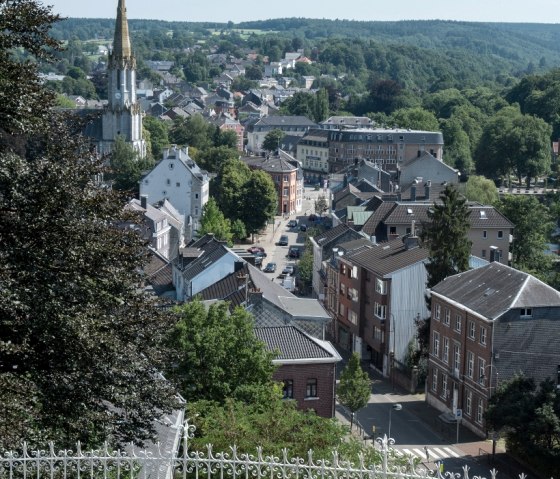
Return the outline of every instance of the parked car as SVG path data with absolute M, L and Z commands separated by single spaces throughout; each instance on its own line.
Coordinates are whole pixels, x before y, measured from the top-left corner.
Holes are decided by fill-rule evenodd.
M 276 263 L 272 262 L 268 262 L 263 271 L 266 272 L 274 273 L 275 272 L 277 267 Z
M 294 267 L 291 265 L 286 265 L 282 271 L 282 274 L 285 275 L 292 275 L 294 272 Z
M 267 253 L 263 251 L 259 251 L 254 253 L 254 256 L 262 258 L 265 257 L 267 257 Z
M 289 249 L 288 256 L 292 258 L 299 258 L 300 256 L 300 249 L 296 247 L 290 247 Z
M 265 249 L 263 247 L 257 246 L 252 246 L 247 249 L 247 250 L 249 253 L 254 254 L 261 252 L 265 253 Z
M 289 242 L 288 236 L 286 235 L 281 235 L 279 241 L 278 240 L 278 245 L 283 246 L 287 246 Z
M 298 225 L 298 220 L 296 219 L 292 220 L 290 220 L 287 225 L 287 226 L 291 228 L 299 226 Z
M 307 231 L 307 225 L 305 224 L 301 224 L 300 227 L 300 231 L 304 232 Z

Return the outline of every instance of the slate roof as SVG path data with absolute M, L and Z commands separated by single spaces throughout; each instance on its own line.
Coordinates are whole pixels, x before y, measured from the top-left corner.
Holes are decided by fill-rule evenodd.
M 283 363 L 284 362 L 298 360 L 308 362 L 335 363 L 341 360 L 340 356 L 329 342 L 316 339 L 293 326 L 276 327 L 255 328 L 255 336 L 266 344 L 269 351 L 276 351 L 278 355 L 275 362 Z
M 361 231 L 370 236 L 375 235 L 378 225 L 383 221 L 387 214 L 393 209 L 394 203 L 386 202 L 381 203 L 369 218 L 364 224 Z
M 471 228 L 489 228 L 487 227 L 508 229 L 514 227 L 514 224 L 510 221 L 494 207 L 488 206 L 468 205 L 471 212 L 470 217 Z
M 174 288 L 172 284 L 172 264 L 155 251 L 150 248 L 150 259 L 143 269 L 146 281 L 152 286 L 154 291 L 157 295 L 161 295 L 163 292 L 173 290 Z
M 311 128 L 317 128 L 318 125 L 306 117 L 299 115 L 290 116 L 274 115 L 266 116 L 261 119 L 255 124 L 259 126 L 282 127 L 287 125 L 298 126 L 303 126 Z
M 335 227 L 324 232 L 314 237 L 314 241 L 320 246 L 323 247 L 333 241 L 340 237 L 352 229 L 350 227 L 344 224 L 340 224 Z
M 427 259 L 429 253 L 427 249 L 420 247 L 415 247 L 407 250 L 401 238 L 387 242 L 376 244 L 369 248 L 352 256 L 351 262 L 356 265 L 360 266 L 381 276 L 385 276 L 419 262 Z
M 242 159 L 248 166 L 260 169 L 269 173 L 285 172 L 289 172 L 296 171 L 298 168 L 282 157 L 276 156 L 272 156 L 268 158 L 258 157 L 243 157 Z
M 228 253 L 225 243 L 215 240 L 212 235 L 206 235 L 199 240 L 189 246 L 189 248 L 181 249 L 178 257 L 176 263 L 178 267 L 182 272 L 183 277 L 187 280 L 191 280 L 197 276 L 207 268 Z M 183 258 L 191 258 L 196 255 L 195 249 L 199 249 L 199 255 L 193 260 L 185 264 Z
M 428 221 L 427 213 L 431 206 L 431 203 L 415 203 L 412 202 L 408 203 L 395 203 L 391 210 L 385 217 L 383 221 L 388 225 L 391 224 L 406 224 L 414 220 L 419 227 L 422 222 Z
M 533 276 L 497 262 L 493 262 L 483 267 L 454 275 L 447 278 L 432 288 L 432 293 L 453 301 L 490 320 L 494 320 L 510 309 L 517 308 L 552 307 L 560 307 L 560 293 Z

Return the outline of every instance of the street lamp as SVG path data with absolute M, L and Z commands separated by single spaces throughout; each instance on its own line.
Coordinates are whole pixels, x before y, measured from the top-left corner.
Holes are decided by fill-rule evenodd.
M 391 437 L 391 430 L 392 414 L 392 410 L 394 410 L 398 411 L 402 410 L 402 404 L 398 403 L 394 403 L 396 404 L 393 404 L 389 412 L 389 420 L 388 435 L 390 439 Z

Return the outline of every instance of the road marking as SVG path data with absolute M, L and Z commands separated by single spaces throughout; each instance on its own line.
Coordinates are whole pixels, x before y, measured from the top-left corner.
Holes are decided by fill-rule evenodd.
M 447 447 L 443 448 L 451 455 L 456 458 L 460 458 L 462 456 L 458 454 L 452 449 Z
M 437 458 L 442 458 L 448 457 L 448 456 L 447 452 L 445 452 L 438 448 L 433 448 L 429 451 Z
M 415 456 L 415 454 L 411 451 L 408 449 L 403 448 L 402 451 L 404 453 L 407 455 L 411 456 Z

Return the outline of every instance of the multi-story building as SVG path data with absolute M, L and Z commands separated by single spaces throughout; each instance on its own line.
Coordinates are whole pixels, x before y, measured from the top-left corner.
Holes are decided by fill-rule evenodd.
M 175 145 L 163 151 L 163 159 L 155 165 L 153 169 L 140 180 L 140 196 L 148 196 L 148 201 L 153 204 L 167 199 L 184 218 L 185 234 L 188 241 L 198 228 L 199 222 L 202 215 L 202 210 L 209 197 L 209 177 L 207 172 L 200 169 L 188 154 L 188 148 L 181 149 Z
M 270 175 L 275 185 L 278 196 L 278 202 L 277 215 L 288 215 L 302 212 L 303 196 L 303 174 L 298 161 L 287 153 L 279 149 L 278 155 L 272 155 L 265 157 L 246 157 L 241 159 L 251 168 L 263 170 Z
M 232 131 L 236 134 L 237 140 L 236 147 L 238 151 L 243 151 L 244 133 L 244 128 L 238 120 L 227 114 L 221 114 L 212 120 L 212 123 L 217 126 L 223 131 Z
M 443 155 L 443 136 L 441 132 L 418 131 L 399 129 L 367 129 L 362 128 L 334 131 L 329 131 L 329 164 L 330 172 L 336 172 L 356 163 L 363 158 L 374 162 L 381 166 L 384 170 L 396 172 L 402 163 L 410 159 L 422 155 L 425 151 L 442 162 Z
M 317 128 L 317 124 L 313 122 L 304 116 L 288 116 L 274 115 L 261 118 L 252 124 L 248 125 L 246 129 L 247 143 L 247 150 L 253 152 L 258 153 L 262 152 L 262 144 L 267 134 L 274 129 L 278 129 L 282 131 L 287 135 L 303 136 L 310 128 Z
M 430 347 L 426 395 L 427 402 L 438 409 L 455 417 L 460 410 L 464 425 L 483 437 L 487 431 L 484 415 L 490 399 L 501 381 L 505 381 L 520 373 L 535 380 L 537 384 L 548 377 L 559 385 L 558 367 L 560 359 L 560 293 L 531 275 L 492 261 L 486 266 L 449 277 L 431 289 Z
M 319 128 L 326 130 L 334 130 L 363 128 L 372 129 L 374 128 L 375 122 L 371 119 L 367 117 L 343 116 L 332 116 L 327 119 L 319 123 Z
M 328 131 L 313 129 L 307 132 L 299 141 L 296 148 L 296 158 L 302 163 L 304 178 L 307 183 L 317 183 L 322 182 L 328 177 L 328 158 L 329 154 L 328 137 Z

